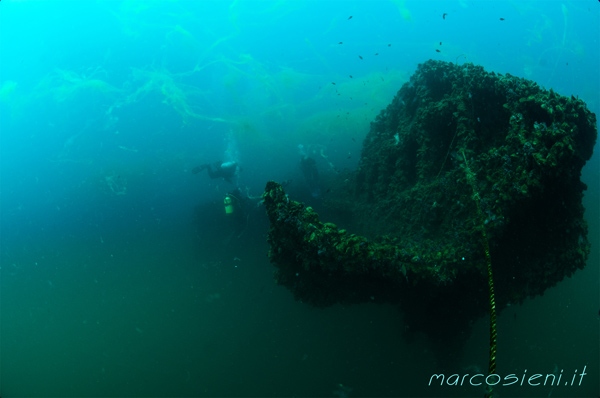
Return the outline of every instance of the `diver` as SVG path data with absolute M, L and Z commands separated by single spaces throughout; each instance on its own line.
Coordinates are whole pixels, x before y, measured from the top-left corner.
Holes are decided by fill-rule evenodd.
M 319 183 L 319 173 L 317 168 L 315 159 L 312 158 L 305 155 L 302 155 L 300 162 L 300 168 L 304 176 L 313 197 L 314 198 L 319 198 L 321 194 Z
M 219 161 L 212 164 L 206 164 L 198 166 L 191 170 L 193 174 L 197 174 L 201 172 L 206 169 L 208 172 L 208 174 L 211 179 L 222 178 L 226 181 L 233 184 L 234 180 L 238 173 L 239 169 L 237 162 L 233 161 L 227 162 L 223 162 Z
M 262 201 L 262 197 L 253 197 L 248 194 L 248 188 L 244 194 L 239 187 L 234 190 L 226 194 L 224 200 L 224 205 L 226 217 L 231 220 L 234 227 L 234 231 L 238 238 L 242 237 L 248 226 L 250 215 L 254 209 L 260 205 Z

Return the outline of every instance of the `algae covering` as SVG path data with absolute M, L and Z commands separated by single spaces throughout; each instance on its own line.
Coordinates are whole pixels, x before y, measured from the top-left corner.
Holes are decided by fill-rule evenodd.
M 487 236 L 496 287 L 496 308 L 501 309 L 511 303 L 521 303 L 526 297 L 544 294 L 545 290 L 584 266 L 590 250 L 582 200 L 585 185 L 580 181 L 581 169 L 590 157 L 597 137 L 596 118 L 579 98 L 561 96 L 528 80 L 484 71 L 482 67 L 471 64 L 460 65 L 430 60 L 420 65 L 408 83 L 404 84 L 389 106 L 378 115 L 364 141 L 359 169 L 333 186 L 324 202 L 331 208 L 343 208 L 349 216 L 344 225 L 348 230 L 321 221 L 314 210 L 289 198 L 278 183 L 268 182 L 263 198 L 271 225 L 268 240 L 271 246 L 269 257 L 276 267 L 275 281 L 291 290 L 297 299 L 316 306 L 365 302 L 388 302 L 401 308 L 409 329 L 425 332 L 440 343 L 466 339 L 471 323 L 489 311 L 488 285 L 483 236 Z

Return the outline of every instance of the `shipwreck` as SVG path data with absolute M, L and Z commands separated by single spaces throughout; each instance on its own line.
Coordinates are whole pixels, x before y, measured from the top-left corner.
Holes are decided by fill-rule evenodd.
M 311 208 L 290 198 L 277 182 L 268 182 L 263 197 L 270 223 L 268 256 L 275 267 L 275 281 L 290 290 L 298 300 L 316 306 L 368 302 L 389 303 L 399 307 L 410 330 L 423 332 L 440 345 L 462 345 L 474 320 L 539 294 L 585 266 L 590 249 L 582 199 L 586 187 L 580 178 L 582 168 L 590 158 L 597 138 L 596 117 L 579 98 L 562 96 L 527 79 L 491 72 L 470 63 L 458 64 L 430 60 L 420 65 L 408 83 L 404 84 L 388 107 L 375 118 L 364 141 L 358 169 L 334 187 L 324 201 L 331 208 L 342 209 L 348 216 L 343 228 L 325 221 Z

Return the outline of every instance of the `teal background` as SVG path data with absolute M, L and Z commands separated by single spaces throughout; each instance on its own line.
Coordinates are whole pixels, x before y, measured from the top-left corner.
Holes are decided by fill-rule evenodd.
M 561 94 L 580 96 L 597 115 L 600 108 L 600 2 L 590 1 L 1 1 L 0 8 L 0 389 L 1 397 L 312 396 L 483 396 L 481 387 L 428 386 L 430 376 L 440 370 L 426 338 L 404 341 L 402 331 L 409 327 L 395 308 L 374 304 L 316 309 L 295 301 L 288 291 L 274 284 L 266 240 L 267 224 L 261 208 L 253 214 L 246 234 L 233 236 L 222 207 L 223 195 L 235 185 L 190 173 L 193 166 L 219 160 L 240 162 L 239 187 L 258 197 L 268 180 L 292 180 L 289 193 L 315 207 L 298 167 L 300 143 L 316 157 L 323 184 L 337 177 L 336 170 L 355 169 L 370 122 L 386 106 L 419 64 L 429 59 L 480 64 L 487 70 L 531 79 Z M 586 268 L 539 296 L 505 310 L 498 317 L 497 372 L 504 376 L 564 371 L 563 381 L 588 366 L 581 386 L 514 386 L 496 390 L 502 397 L 597 397 L 599 393 L 599 316 L 600 168 L 597 148 L 581 177 L 588 187 L 584 200 L 593 248 Z M 486 372 L 488 357 L 488 319 L 477 321 L 461 357 L 453 359 L 457 374 Z

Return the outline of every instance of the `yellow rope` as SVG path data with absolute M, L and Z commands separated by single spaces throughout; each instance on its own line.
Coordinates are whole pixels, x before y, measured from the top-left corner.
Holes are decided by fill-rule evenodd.
M 475 184 L 475 177 L 468 165 L 464 151 L 462 151 L 467 173 L 467 180 L 473 190 L 474 194 L 473 198 L 476 204 L 478 214 L 480 221 L 487 266 L 490 302 L 490 340 L 489 365 L 488 374 L 494 374 L 496 369 L 496 342 L 497 338 L 496 321 L 495 300 L 492 267 L 489 245 L 484 225 L 484 219 L 480 204 L 480 197 Z M 492 393 L 491 389 L 483 396 L 488 397 L 492 397 Z

